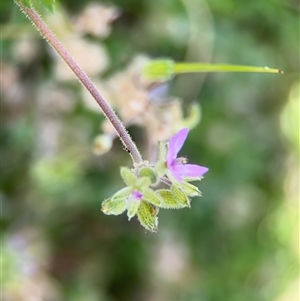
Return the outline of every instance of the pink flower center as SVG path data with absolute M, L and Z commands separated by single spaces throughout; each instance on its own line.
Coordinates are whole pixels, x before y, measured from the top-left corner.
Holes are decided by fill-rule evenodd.
M 143 198 L 143 194 L 139 191 L 137 190 L 133 190 L 131 194 L 132 198 L 137 201 L 139 201 Z

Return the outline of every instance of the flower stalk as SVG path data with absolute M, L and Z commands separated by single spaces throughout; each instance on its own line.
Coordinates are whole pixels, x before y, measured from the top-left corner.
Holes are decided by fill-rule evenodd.
M 129 153 L 134 163 L 141 163 L 143 160 L 141 155 L 137 147 L 130 136 L 125 127 L 121 121 L 117 116 L 110 106 L 104 99 L 96 88 L 92 81 L 82 69 L 78 65 L 74 60 L 55 35 L 46 24 L 39 15 L 33 8 L 26 7 L 19 1 L 15 0 L 15 2 L 19 7 L 22 12 L 28 17 L 41 34 L 51 46 L 55 49 L 58 54 L 68 65 L 72 70 L 78 79 L 82 84 L 90 93 L 99 105 L 102 110 L 104 114 L 114 127 L 119 137 L 125 148 Z

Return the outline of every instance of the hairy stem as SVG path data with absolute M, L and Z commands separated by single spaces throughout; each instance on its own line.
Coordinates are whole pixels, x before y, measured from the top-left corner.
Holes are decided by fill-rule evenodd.
M 47 41 L 57 52 L 64 60 L 72 70 L 80 81 L 90 93 L 99 105 L 101 108 L 104 114 L 112 124 L 117 132 L 124 147 L 129 153 L 135 163 L 139 163 L 143 160 L 140 153 L 132 139 L 121 121 L 109 105 L 103 98 L 85 72 L 81 69 L 68 52 L 54 34 L 45 23 L 34 9 L 25 6 L 21 3 L 16 0 L 14 1 L 19 7 L 24 14 L 28 17 L 42 35 Z

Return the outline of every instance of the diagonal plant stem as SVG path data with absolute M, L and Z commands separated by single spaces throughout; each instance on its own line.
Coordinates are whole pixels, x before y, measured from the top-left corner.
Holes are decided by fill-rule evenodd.
M 104 114 L 112 124 L 119 136 L 119 137 L 125 148 L 129 153 L 134 163 L 139 163 L 143 161 L 142 157 L 137 147 L 130 136 L 125 127 L 121 121 L 109 105 L 103 98 L 85 72 L 81 69 L 68 52 L 54 34 L 45 23 L 34 9 L 25 6 L 21 3 L 16 0 L 14 1 L 19 7 L 23 13 L 27 16 L 36 27 L 41 34 L 46 40 L 57 52 L 73 71 L 79 80 L 91 94 L 101 108 Z

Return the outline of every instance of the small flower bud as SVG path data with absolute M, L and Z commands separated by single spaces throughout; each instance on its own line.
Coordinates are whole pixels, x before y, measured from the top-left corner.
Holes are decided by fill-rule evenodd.
M 112 145 L 112 139 L 110 135 L 102 134 L 100 135 L 99 135 L 94 139 L 94 143 L 93 152 L 94 154 L 99 156 L 107 152 L 111 149 Z
M 153 185 L 155 182 L 156 184 L 157 178 L 155 171 L 152 168 L 148 167 L 143 167 L 139 172 L 139 176 L 142 177 L 148 177 Z

